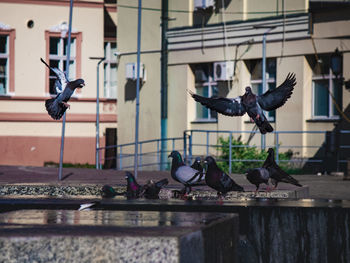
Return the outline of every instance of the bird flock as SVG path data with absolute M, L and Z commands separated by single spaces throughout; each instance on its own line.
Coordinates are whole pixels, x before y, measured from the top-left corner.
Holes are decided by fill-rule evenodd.
M 208 108 L 224 115 L 231 116 L 242 116 L 246 113 L 257 126 L 262 134 L 272 132 L 273 128 L 263 112 L 275 110 L 283 105 L 292 95 L 296 80 L 294 73 L 289 73 L 283 83 L 275 89 L 269 90 L 261 95 L 256 95 L 252 92 L 251 87 L 246 87 L 244 95 L 233 98 L 216 97 L 208 98 L 189 92 L 193 99 Z M 204 183 L 213 189 L 217 191 L 218 196 L 223 196 L 232 191 L 244 191 L 243 187 L 239 185 L 227 174 L 218 167 L 215 160 L 212 156 L 207 156 L 204 160 L 204 168 L 201 163 L 201 159 L 197 157 L 191 166 L 187 166 L 184 162 L 181 155 L 178 151 L 172 151 L 168 157 L 172 158 L 171 169 L 171 177 L 185 187 L 179 192 L 186 197 L 192 190 L 192 186 L 200 185 Z M 65 112 L 70 106 L 68 102 L 76 88 L 81 88 L 86 85 L 83 79 L 78 79 L 73 81 L 69 81 L 65 73 L 59 69 L 50 66 L 41 58 L 41 62 L 50 70 L 54 73 L 56 77 L 54 86 L 58 96 L 46 100 L 45 105 L 47 112 L 53 119 L 57 120 L 61 119 Z M 288 183 L 298 186 L 301 186 L 297 180 L 292 177 L 280 168 L 275 161 L 274 156 L 274 150 L 269 148 L 267 158 L 262 166 L 247 171 L 246 176 L 247 180 L 256 187 L 255 194 L 259 190 L 260 184 L 266 184 L 269 191 L 269 180 L 273 184 L 272 190 L 276 188 L 279 182 Z M 130 172 L 126 172 L 127 189 L 125 194 L 127 198 L 138 198 L 142 197 L 150 199 L 158 199 L 161 188 L 168 184 L 168 180 L 164 179 L 157 182 L 150 180 L 146 185 L 140 186 L 137 182 L 135 178 Z M 118 195 L 114 188 L 108 185 L 104 185 L 101 191 L 103 197 L 108 198 Z

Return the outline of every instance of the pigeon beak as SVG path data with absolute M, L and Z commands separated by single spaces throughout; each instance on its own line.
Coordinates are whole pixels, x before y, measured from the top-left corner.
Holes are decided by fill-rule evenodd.
M 172 154 L 168 155 L 168 158 L 172 157 L 171 156 L 171 155 Z

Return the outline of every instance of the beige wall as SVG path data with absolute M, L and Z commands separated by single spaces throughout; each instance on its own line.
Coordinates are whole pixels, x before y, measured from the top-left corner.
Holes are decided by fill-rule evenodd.
M 52 121 L 48 116 L 44 104 L 49 95 L 45 93 L 46 73 L 46 68 L 40 61 L 40 57 L 45 59 L 46 51 L 45 31 L 50 31 L 52 27 L 68 21 L 69 11 L 68 3 L 63 4 L 58 1 L 32 1 L 27 4 L 22 1 L 7 1 L 0 3 L 0 22 L 15 30 L 15 92 L 10 97 L 0 98 L 0 114 L 1 118 L 0 141 L 7 144 L 6 151 L 2 150 L 1 156 L 13 154 L 12 149 L 19 149 L 15 137 L 27 145 L 31 145 L 31 139 L 37 143 L 45 142 L 50 144 L 59 154 L 59 149 L 56 144 L 60 141 L 61 131 L 61 121 Z M 103 57 L 104 22 L 103 15 L 103 0 L 97 1 L 82 1 L 74 5 L 72 31 L 82 33 L 81 54 L 81 76 L 85 81 L 86 85 L 76 97 L 70 101 L 71 108 L 67 112 L 66 135 L 66 151 L 71 151 L 80 158 L 75 158 L 68 154 L 69 158 L 64 161 L 71 162 L 94 162 L 95 121 L 96 107 L 96 69 L 97 61 L 89 59 L 89 57 Z M 101 100 L 100 105 L 101 120 L 108 115 L 111 120 L 100 124 L 100 137 L 104 142 L 104 132 L 106 127 L 117 127 L 116 118 L 116 100 Z M 44 161 L 54 161 L 58 163 L 58 159 L 46 158 L 46 153 L 42 152 L 33 159 L 28 155 L 23 155 L 22 164 L 43 165 Z M 82 149 L 67 142 L 73 141 L 85 142 L 92 148 L 81 154 Z M 100 65 L 100 97 L 103 98 L 103 67 Z M 28 28 L 26 23 L 30 20 L 34 20 L 34 28 Z M 2 158 L 0 164 L 9 164 L 10 158 Z M 7 122 L 9 118 L 6 114 L 13 116 L 13 120 Z M 72 118 L 79 122 L 71 122 Z M 10 163 L 15 164 L 17 159 Z M 29 113 L 33 114 L 31 116 L 25 115 Z M 30 121 L 26 121 L 27 116 Z

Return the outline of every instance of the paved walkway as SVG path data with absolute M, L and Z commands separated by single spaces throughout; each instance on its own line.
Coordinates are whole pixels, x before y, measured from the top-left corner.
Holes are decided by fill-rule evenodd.
M 104 184 L 115 185 L 126 185 L 125 176 L 125 171 L 85 169 L 83 168 L 64 168 L 63 173 L 62 180 L 58 181 L 58 168 L 44 167 L 12 166 L 0 166 L 0 184 L 39 184 L 62 185 L 91 184 L 104 185 Z M 299 175 L 293 175 L 301 184 L 309 186 L 309 190 L 310 198 L 316 198 L 337 199 L 350 200 L 350 180 L 345 181 L 342 177 L 335 176 Z M 139 171 L 137 180 L 140 184 L 144 184 L 151 179 L 157 180 L 158 179 L 168 178 L 169 182 L 169 187 L 176 188 L 181 188 L 182 186 L 171 178 L 169 171 Z M 251 185 L 246 179 L 244 175 L 238 174 L 232 174 L 232 178 L 239 184 L 243 186 L 247 191 L 255 189 L 255 186 Z M 287 190 L 294 186 L 286 184 L 280 183 L 277 189 Z M 202 187 L 197 189 L 204 189 Z

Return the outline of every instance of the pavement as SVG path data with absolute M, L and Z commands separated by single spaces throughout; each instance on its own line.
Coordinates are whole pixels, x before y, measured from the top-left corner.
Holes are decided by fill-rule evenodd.
M 83 168 L 63 168 L 62 180 L 58 180 L 58 168 L 52 167 L 11 166 L 0 166 L 0 185 L 17 184 L 32 184 L 55 185 L 87 185 L 91 184 L 100 185 L 108 184 L 113 186 L 126 184 L 125 179 L 125 171 L 107 170 L 99 170 Z M 309 186 L 309 198 L 318 199 L 318 198 L 327 199 L 335 199 L 350 200 L 350 180 L 344 180 L 344 176 L 316 175 L 310 175 L 292 175 L 304 186 Z M 168 178 L 169 182 L 168 187 L 178 189 L 182 188 L 182 185 L 172 179 L 169 171 L 139 171 L 137 180 L 139 184 L 144 184 L 151 179 L 155 180 L 159 179 Z M 239 184 L 243 186 L 246 191 L 252 191 L 256 188 L 248 182 L 243 174 L 231 174 L 231 177 Z M 279 190 L 288 190 L 294 187 L 288 184 L 281 183 L 277 186 Z M 199 186 L 196 190 L 204 189 L 208 190 L 208 186 Z

